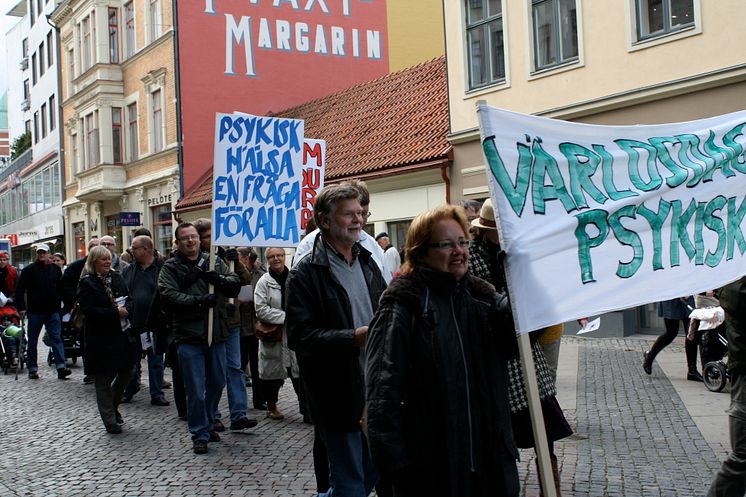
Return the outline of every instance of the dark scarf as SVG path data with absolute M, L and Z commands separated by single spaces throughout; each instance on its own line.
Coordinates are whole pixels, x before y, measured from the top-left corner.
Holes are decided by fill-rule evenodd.
M 278 274 L 270 269 L 269 272 L 270 276 L 280 285 L 281 289 L 281 307 L 284 312 L 286 305 L 286 282 L 289 274 L 289 270 L 285 265 L 282 272 Z
M 104 286 L 106 293 L 114 307 L 116 299 L 113 293 L 112 286 L 111 288 L 112 282 L 112 273 L 110 270 L 105 276 L 100 275 L 102 274 L 96 273 L 96 275 L 102 282 Z

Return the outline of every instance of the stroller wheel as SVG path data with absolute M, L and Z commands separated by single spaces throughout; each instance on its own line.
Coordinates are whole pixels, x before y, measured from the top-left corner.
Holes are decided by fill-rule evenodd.
M 720 361 L 713 361 L 715 362 L 710 362 L 705 365 L 703 377 L 706 388 L 713 392 L 719 392 L 723 390 L 727 381 L 727 377 L 725 365 Z

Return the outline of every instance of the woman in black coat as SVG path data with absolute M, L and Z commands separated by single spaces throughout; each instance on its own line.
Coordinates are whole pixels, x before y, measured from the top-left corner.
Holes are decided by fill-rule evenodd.
M 87 258 L 84 273 L 81 277 L 77 292 L 78 305 L 85 318 L 84 328 L 86 346 L 84 356 L 87 373 L 95 377 L 96 402 L 107 433 L 117 434 L 123 432 L 120 426 L 123 422 L 118 407 L 124 389 L 132 375 L 138 350 L 135 340 L 127 331 L 129 327 L 127 289 L 120 274 L 111 269 L 112 256 L 106 247 L 93 247 Z
M 516 464 L 517 452 L 513 439 L 508 398 L 508 383 L 504 342 L 512 332 L 505 298 L 500 298 L 492 285 L 468 273 L 469 233 L 464 209 L 454 206 L 443 206 L 422 214 L 414 220 L 407 235 L 405 262 L 400 273 L 384 293 L 370 327 L 366 346 L 367 428 L 368 441 L 373 462 L 382 478 L 393 483 L 393 496 L 470 497 L 516 497 L 519 493 L 519 482 Z

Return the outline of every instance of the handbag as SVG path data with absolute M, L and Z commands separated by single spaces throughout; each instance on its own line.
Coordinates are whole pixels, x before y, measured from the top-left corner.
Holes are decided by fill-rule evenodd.
M 268 342 L 278 342 L 282 340 L 283 326 L 282 324 L 273 324 L 264 322 L 258 319 L 255 326 L 255 334 L 258 339 Z
M 84 325 L 84 314 L 80 308 L 78 303 L 76 302 L 71 312 L 71 316 L 70 320 L 74 328 L 78 329 L 82 329 Z

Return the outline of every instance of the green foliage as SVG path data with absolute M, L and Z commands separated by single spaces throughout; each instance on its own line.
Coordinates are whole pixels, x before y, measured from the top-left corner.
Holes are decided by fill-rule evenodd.
M 27 131 L 21 135 L 16 138 L 11 146 L 11 160 L 15 160 L 17 158 L 27 150 L 31 147 L 31 131 Z

